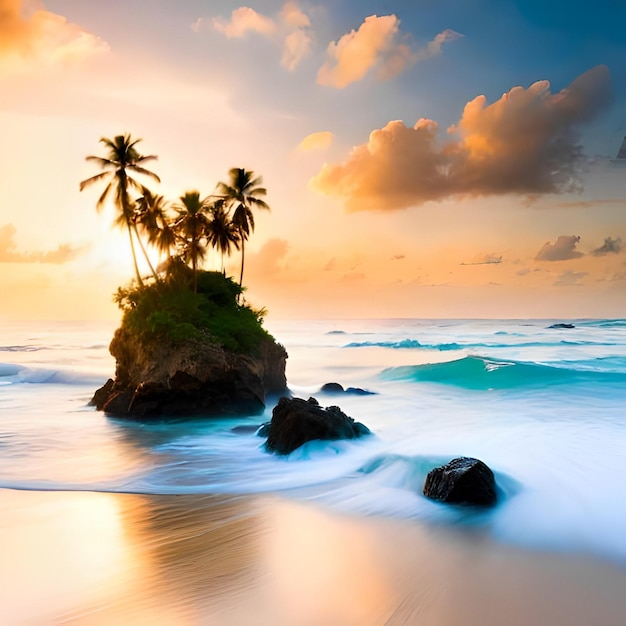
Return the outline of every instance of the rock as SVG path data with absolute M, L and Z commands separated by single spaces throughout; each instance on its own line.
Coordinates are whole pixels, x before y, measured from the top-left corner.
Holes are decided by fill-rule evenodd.
M 264 438 L 268 438 L 270 430 L 270 422 L 265 422 L 258 428 L 256 432 L 256 436 Z
M 342 385 L 338 383 L 334 382 L 330 382 L 323 385 L 320 390 L 321 392 L 332 393 L 342 393 L 345 391 Z
M 273 411 L 271 422 L 268 428 L 261 427 L 267 434 L 266 448 L 270 451 L 283 455 L 288 454 L 308 441 L 315 440 L 326 440 L 353 439 L 370 433 L 368 428 L 345 414 L 336 406 L 322 408 L 314 397 L 306 401 L 300 398 L 290 398 L 282 397 Z
M 109 378 L 105 384 L 95 392 L 93 397 L 89 403 L 91 405 L 95 406 L 97 410 L 102 410 L 103 406 L 108 400 L 112 389 L 114 385 L 114 379 Z
M 431 499 L 450 503 L 469 504 L 487 506 L 495 504 L 497 499 L 495 480 L 492 470 L 480 460 L 466 457 L 460 457 L 454 459 L 447 464 L 432 470 L 427 475 L 423 491 L 424 495 Z
M 376 392 L 356 387 L 349 387 L 345 389 L 345 393 L 347 394 L 356 395 L 376 395 Z
M 344 388 L 341 384 L 334 382 L 330 382 L 325 384 L 321 387 L 320 392 L 338 394 L 365 395 L 375 395 L 375 392 L 367 390 L 361 388 L 353 387 Z
M 265 339 L 254 354 L 241 354 L 226 350 L 209 340 L 190 340 L 178 345 L 165 342 L 144 342 L 122 327 L 116 330 L 109 350 L 116 359 L 115 381 L 110 380 L 94 394 L 92 401 L 96 408 L 116 417 L 144 418 L 228 414 L 259 414 L 265 409 L 265 392 L 277 392 L 286 390 L 285 368 L 287 356 L 285 349 L 270 338 Z
M 571 329 L 575 328 L 575 325 L 570 323 L 556 323 L 551 325 L 547 328 L 552 329 Z

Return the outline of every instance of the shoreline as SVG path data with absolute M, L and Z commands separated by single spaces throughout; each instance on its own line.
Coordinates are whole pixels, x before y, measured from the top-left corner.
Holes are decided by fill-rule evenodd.
M 290 501 L 275 495 L 249 496 L 178 495 L 156 496 L 87 492 L 47 492 L 0 489 L 0 545 L 4 556 L 0 562 L 1 624 L 80 624 L 102 626 L 113 623 L 152 624 L 312 625 L 423 624 L 437 626 L 510 626 L 534 624 L 581 626 L 626 623 L 626 569 L 593 557 L 533 551 L 498 543 L 482 534 L 380 517 L 354 517 L 331 512 L 312 503 Z

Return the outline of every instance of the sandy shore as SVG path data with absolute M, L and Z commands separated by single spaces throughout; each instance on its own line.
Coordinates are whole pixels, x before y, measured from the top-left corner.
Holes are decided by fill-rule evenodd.
M 626 569 L 589 558 L 531 552 L 499 545 L 479 535 L 390 520 L 337 516 L 310 504 L 286 501 L 275 497 L 149 496 L 64 492 L 0 491 L 0 625 L 77 624 L 95 626 L 115 624 L 178 625 L 371 625 L 389 624 L 511 626 L 545 625 L 590 626 L 626 624 Z

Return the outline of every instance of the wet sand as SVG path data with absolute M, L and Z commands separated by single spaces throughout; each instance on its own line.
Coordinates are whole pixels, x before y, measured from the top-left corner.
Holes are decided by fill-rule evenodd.
M 307 503 L 293 502 L 276 497 L 150 496 L 71 492 L 39 492 L 0 490 L 0 622 L 3 626 L 69 624 L 96 626 L 114 624 L 159 625 L 270 625 L 287 626 L 413 624 L 433 626 L 626 625 L 626 568 L 587 557 L 526 551 L 496 543 L 477 533 L 431 527 L 407 521 L 341 516 Z

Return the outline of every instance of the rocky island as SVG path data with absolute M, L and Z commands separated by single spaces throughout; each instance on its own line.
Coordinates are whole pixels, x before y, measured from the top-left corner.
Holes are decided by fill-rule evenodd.
M 262 326 L 262 312 L 236 302 L 241 289 L 235 282 L 220 272 L 197 272 L 197 293 L 184 288 L 177 283 L 160 282 L 128 290 L 119 290 L 116 298 L 124 313 L 121 326 L 116 330 L 109 349 L 116 360 L 115 379 L 109 379 L 95 394 L 92 401 L 96 408 L 116 417 L 149 418 L 164 416 L 179 416 L 239 414 L 255 414 L 264 411 L 266 393 L 280 393 L 286 390 L 285 368 L 287 353 Z
M 142 155 L 136 147 L 140 141 L 127 133 L 100 140 L 105 149 L 105 156 L 88 156 L 85 160 L 97 164 L 101 171 L 80 183 L 81 191 L 95 184 L 106 183 L 96 205 L 98 211 L 111 199 L 117 212 L 115 224 L 128 232 L 136 279 L 127 287 L 118 289 L 114 299 L 123 312 L 121 326 L 115 332 L 109 350 L 116 360 L 115 379 L 109 379 L 95 394 L 92 401 L 96 408 L 116 417 L 150 418 L 154 417 L 254 413 L 264 411 L 266 393 L 286 391 L 285 366 L 287 352 L 261 327 L 265 309 L 255 310 L 245 302 L 243 282 L 246 243 L 255 226 L 253 209 L 269 210 L 261 177 L 243 168 L 230 168 L 227 182 L 219 182 L 213 193 L 203 198 L 198 190 L 187 191 L 173 204 L 152 191 L 132 175 L 159 182 L 159 177 L 144 165 L 157 159 L 156 155 Z M 241 251 L 241 269 L 238 283 L 225 275 L 224 260 L 234 249 Z M 222 272 L 200 270 L 202 262 L 211 251 L 221 258 Z M 148 253 L 149 247 L 166 259 L 155 268 Z M 136 250 L 141 251 L 150 274 L 146 276 L 140 270 Z

